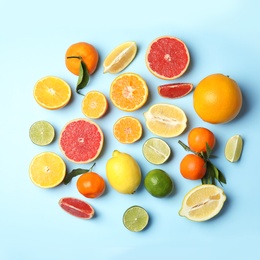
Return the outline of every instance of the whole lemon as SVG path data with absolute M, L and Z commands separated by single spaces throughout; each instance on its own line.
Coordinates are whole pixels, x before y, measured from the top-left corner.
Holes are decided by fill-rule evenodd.
M 112 187 L 113 188 L 120 193 L 126 194 L 130 194 L 134 193 L 139 186 L 142 178 L 141 171 L 139 166 L 135 159 L 130 155 L 126 153 L 118 152 L 120 151 L 116 150 L 113 153 L 111 158 L 107 161 L 106 166 L 106 175 L 108 179 L 108 181 Z
M 242 106 L 242 96 L 241 91 L 236 81 L 225 75 L 219 73 L 210 75 L 201 80 L 194 90 L 193 101 L 193 105 L 196 112 L 201 119 L 206 122 L 214 124 L 226 123 L 234 119 L 238 114 Z

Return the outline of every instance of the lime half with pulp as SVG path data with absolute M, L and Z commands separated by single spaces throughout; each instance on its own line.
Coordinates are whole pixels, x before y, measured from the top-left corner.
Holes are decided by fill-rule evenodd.
M 55 132 L 54 128 L 49 122 L 42 120 L 43 121 L 38 121 L 33 124 L 30 128 L 29 132 L 29 136 L 32 142 L 37 145 L 44 146 L 49 144 L 53 141 L 55 136 Z
M 126 210 L 123 216 L 123 223 L 126 228 L 131 231 L 136 232 L 142 231 L 147 225 L 149 221 L 149 216 L 146 210 L 143 208 L 139 206 L 132 206 Z
M 167 161 L 171 153 L 171 150 L 169 146 L 166 142 L 159 138 L 156 138 L 152 137 L 154 138 L 150 138 L 143 144 L 142 151 L 144 156 L 150 163 L 155 164 L 157 165 L 162 164 Z
M 241 136 L 239 135 L 233 135 L 227 142 L 225 148 L 225 156 L 228 161 L 233 162 L 237 162 L 240 158 L 242 152 L 243 146 L 243 141 Z

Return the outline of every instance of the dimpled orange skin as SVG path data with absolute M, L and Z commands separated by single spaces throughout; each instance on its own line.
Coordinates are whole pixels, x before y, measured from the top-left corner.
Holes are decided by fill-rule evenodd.
M 230 122 L 232 120 L 237 116 L 241 109 L 242 105 L 242 94 L 240 89 L 237 83 L 232 79 L 222 74 L 212 74 L 203 79 L 196 87 L 194 91 L 193 100 L 193 105 L 196 112 L 201 119 L 206 122 L 214 124 L 218 124 Z

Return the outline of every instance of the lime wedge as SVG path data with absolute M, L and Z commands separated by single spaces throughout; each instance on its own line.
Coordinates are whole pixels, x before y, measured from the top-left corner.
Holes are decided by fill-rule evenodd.
M 37 121 L 31 126 L 29 132 L 29 136 L 32 142 L 37 145 L 44 146 L 49 144 L 53 141 L 55 134 L 55 132 L 54 128 L 49 122 L 45 121 Z
M 149 216 L 146 210 L 143 208 L 139 206 L 132 206 L 126 210 L 123 216 L 123 222 L 125 227 L 129 230 L 134 232 L 138 232 L 143 230 L 147 225 L 149 220 Z
M 234 135 L 227 141 L 225 149 L 225 156 L 227 160 L 231 162 L 235 162 L 239 160 L 242 152 L 243 146 L 243 141 L 241 136 L 239 135 Z
M 171 153 L 171 150 L 169 146 L 166 142 L 159 138 L 151 138 L 147 140 L 143 145 L 142 151 L 145 158 L 151 163 L 158 165 L 163 163 L 166 162 L 169 157 Z

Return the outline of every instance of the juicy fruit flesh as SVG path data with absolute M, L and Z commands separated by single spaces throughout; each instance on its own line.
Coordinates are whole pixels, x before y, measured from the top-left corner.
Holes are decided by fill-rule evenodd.
M 233 162 L 237 162 L 240 158 L 242 152 L 243 146 L 243 140 L 241 136 L 239 135 L 235 135 L 231 137 L 226 144 L 225 149 L 225 156 L 228 161 Z
M 90 162 L 97 158 L 100 153 L 103 146 L 103 134 L 99 126 L 95 123 L 88 120 L 82 119 L 75 119 L 68 123 L 64 128 L 61 133 L 59 143 L 60 143 L 60 147 L 65 156 L 70 160 L 76 163 L 85 163 Z
M 193 88 L 193 85 L 190 83 L 173 83 L 169 84 L 161 85 L 158 87 L 158 92 L 162 97 L 173 98 L 180 98 L 185 96 L 191 92 Z

